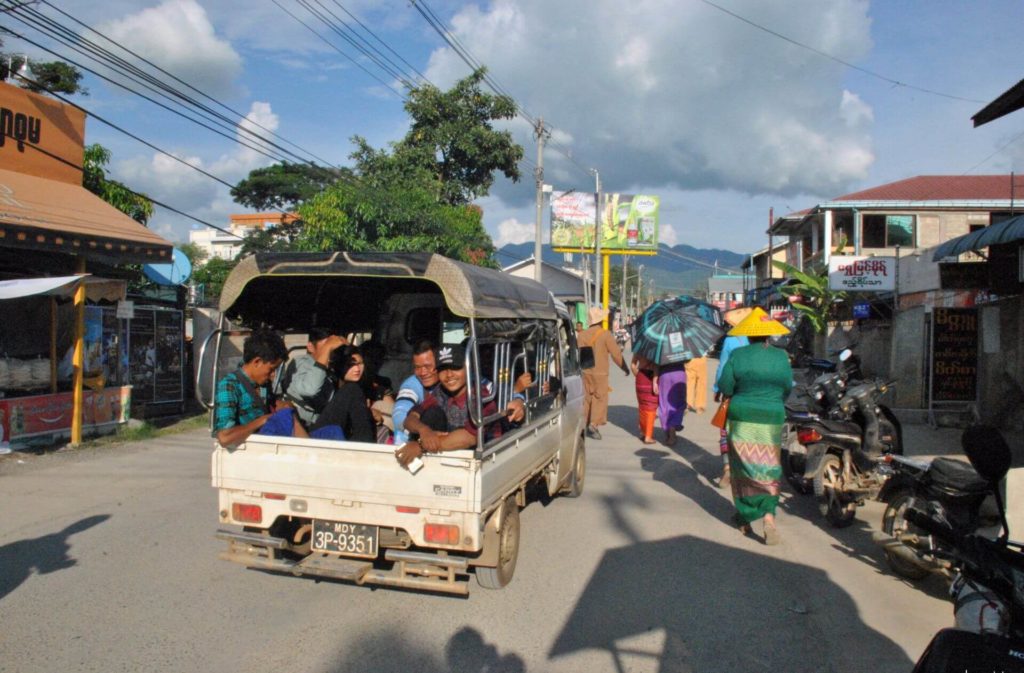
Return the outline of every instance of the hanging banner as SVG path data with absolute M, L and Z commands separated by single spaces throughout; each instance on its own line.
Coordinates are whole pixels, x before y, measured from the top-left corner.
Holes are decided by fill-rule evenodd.
M 652 195 L 634 195 L 604 192 L 601 196 L 601 248 L 603 254 L 655 254 L 658 249 L 658 233 L 660 198 Z M 592 253 L 595 249 L 595 221 L 598 210 L 595 206 L 595 194 L 572 191 L 553 193 L 551 201 L 551 242 L 553 250 L 560 252 L 577 252 Z
M 833 290 L 863 292 L 895 291 L 896 265 L 896 257 L 873 257 L 838 255 L 829 258 L 829 288 Z

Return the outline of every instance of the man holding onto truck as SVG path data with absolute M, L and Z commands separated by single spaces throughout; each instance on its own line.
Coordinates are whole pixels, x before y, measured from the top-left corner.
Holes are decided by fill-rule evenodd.
M 396 453 L 399 463 L 404 466 L 423 454 L 470 448 L 476 445 L 479 429 L 469 416 L 465 351 L 461 345 L 446 345 L 438 352 L 436 369 L 440 384 L 409 412 L 404 423 L 405 430 L 411 436 L 416 434 L 417 440 L 406 442 Z M 523 399 L 512 399 L 507 411 L 510 419 L 523 418 L 525 414 Z M 487 439 L 492 439 L 502 435 L 504 422 L 495 422 L 485 428 Z M 493 399 L 482 407 L 483 417 L 494 415 L 498 408 Z M 484 386 L 489 387 L 490 383 L 484 382 Z M 488 395 L 485 389 L 481 394 Z
M 436 353 L 433 345 L 430 341 L 424 340 L 417 343 L 413 352 L 412 361 L 414 373 L 401 383 L 392 412 L 392 416 L 394 427 L 394 445 L 402 445 L 408 441 L 408 433 L 405 428 L 404 423 L 409 413 L 413 407 L 423 401 L 428 393 L 438 386 L 439 382 L 436 360 Z

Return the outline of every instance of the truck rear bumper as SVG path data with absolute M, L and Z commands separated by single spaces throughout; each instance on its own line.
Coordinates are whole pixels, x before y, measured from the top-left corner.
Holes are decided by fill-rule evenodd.
M 429 553 L 390 549 L 384 550 L 384 559 L 394 563 L 390 570 L 375 568 L 372 559 L 353 559 L 324 554 L 311 554 L 299 560 L 279 558 L 275 551 L 292 549 L 291 544 L 286 539 L 252 533 L 220 530 L 215 534 L 217 538 L 228 542 L 228 549 L 220 554 L 221 559 L 239 563 L 251 568 L 293 574 L 297 576 L 311 575 L 349 581 L 359 585 L 374 584 L 468 596 L 468 581 L 457 579 L 468 574 L 468 561 L 465 557 L 450 556 L 443 552 Z

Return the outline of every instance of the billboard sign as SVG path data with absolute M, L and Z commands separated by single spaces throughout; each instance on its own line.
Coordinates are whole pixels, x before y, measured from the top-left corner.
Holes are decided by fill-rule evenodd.
M 874 257 L 837 255 L 829 258 L 829 288 L 833 290 L 861 292 L 882 292 L 895 290 L 896 264 L 896 257 Z
M 658 251 L 658 224 L 660 201 L 658 196 L 603 193 L 601 197 L 601 245 L 603 254 L 652 254 Z M 595 248 L 595 194 L 571 191 L 554 193 L 551 200 L 551 241 L 553 250 L 561 252 L 593 252 Z

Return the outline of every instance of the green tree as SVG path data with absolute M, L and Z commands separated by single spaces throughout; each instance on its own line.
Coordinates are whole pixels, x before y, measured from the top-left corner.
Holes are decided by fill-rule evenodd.
M 431 251 L 466 262 L 495 267 L 493 243 L 482 225 L 482 210 L 472 206 L 454 206 L 438 202 L 433 191 L 426 186 L 411 184 L 369 184 L 361 180 L 354 183 L 339 183 L 301 206 L 298 213 L 306 225 L 296 247 L 306 250 L 388 251 L 395 252 Z
M 231 190 L 231 197 L 239 204 L 258 210 L 293 210 L 307 200 L 342 178 L 351 177 L 351 172 L 347 169 L 324 168 L 316 165 L 284 162 L 253 170 Z
M 779 261 L 772 261 L 773 265 L 784 272 L 791 281 L 779 288 L 781 293 L 788 297 L 799 297 L 799 301 L 793 301 L 791 306 L 809 319 L 816 333 L 823 334 L 829 322 L 835 319 L 838 304 L 847 298 L 847 292 L 830 290 L 827 270 L 809 273 L 801 271 L 792 265 Z
M 517 163 L 523 158 L 523 148 L 515 142 L 508 131 L 495 131 L 493 121 L 514 118 L 517 104 L 510 97 L 485 93 L 481 88 L 486 72 L 486 68 L 479 68 L 448 91 L 442 91 L 428 83 L 410 90 L 405 107 L 412 119 L 411 128 L 403 139 L 395 145 L 393 158 L 427 170 L 434 176 L 440 188 L 439 200 L 452 205 L 468 204 L 478 197 L 487 195 L 494 179 L 494 171 L 500 171 L 511 180 L 518 181 L 520 174 Z
M 199 268 L 194 270 L 192 276 L 193 283 L 204 286 L 204 303 L 208 305 L 217 305 L 225 280 L 237 264 L 237 260 L 226 260 L 215 257 L 210 259 Z
M 208 255 L 207 250 L 195 243 L 191 242 L 183 242 L 174 246 L 183 252 L 194 269 L 199 266 L 207 259 Z
M 116 208 L 141 224 L 145 225 L 153 213 L 153 203 L 145 196 L 135 192 L 120 182 L 109 178 L 105 167 L 111 159 L 111 152 L 97 143 L 85 147 L 83 167 L 83 186 Z
M 43 62 L 31 61 L 29 65 L 31 72 L 31 82 L 15 77 L 11 78 L 12 72 L 17 73 L 25 63 L 27 59 L 24 55 L 0 51 L 0 79 L 5 81 L 13 79 L 21 87 L 33 92 L 45 94 L 49 91 L 60 93 L 88 95 L 88 91 L 79 84 L 83 76 L 78 69 L 71 65 L 61 61 Z M 4 45 L 0 40 L 0 49 Z

